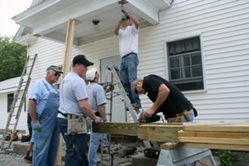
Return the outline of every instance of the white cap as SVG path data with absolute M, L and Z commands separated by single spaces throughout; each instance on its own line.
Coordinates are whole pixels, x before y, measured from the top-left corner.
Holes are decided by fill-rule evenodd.
M 96 72 L 98 71 L 97 68 L 93 67 L 93 68 L 87 70 L 86 75 L 86 79 L 89 81 L 93 81 L 95 77 Z

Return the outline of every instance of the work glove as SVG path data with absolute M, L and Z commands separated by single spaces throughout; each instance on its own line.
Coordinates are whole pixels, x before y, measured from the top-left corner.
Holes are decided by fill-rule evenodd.
M 41 130 L 41 123 L 40 125 L 39 121 L 32 121 L 31 124 L 32 125 L 32 129 L 37 131 L 40 132 Z

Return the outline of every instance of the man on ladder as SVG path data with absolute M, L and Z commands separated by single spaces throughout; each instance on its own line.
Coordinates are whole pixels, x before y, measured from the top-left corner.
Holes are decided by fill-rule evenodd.
M 123 15 L 122 19 L 118 22 L 115 28 L 114 32 L 119 38 L 119 50 L 121 58 L 120 74 L 120 78 L 127 94 L 134 109 L 138 112 L 141 107 L 140 99 L 139 99 L 138 95 L 131 91 L 131 83 L 135 80 L 137 79 L 137 67 L 139 63 L 138 56 L 138 44 L 139 20 L 134 16 L 130 14 L 125 10 L 123 6 L 128 1 L 121 0 L 123 1 L 119 1 Z

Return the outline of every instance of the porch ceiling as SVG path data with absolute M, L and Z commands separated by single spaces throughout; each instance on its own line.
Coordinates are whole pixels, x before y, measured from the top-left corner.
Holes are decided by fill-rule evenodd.
M 77 45 L 101 39 L 107 37 L 112 36 L 115 24 L 119 21 L 122 16 L 120 4 L 119 5 L 118 0 L 46 0 L 40 4 L 30 8 L 17 16 L 13 17 L 13 20 L 18 24 L 32 29 L 34 35 L 39 35 L 48 37 L 52 39 L 62 41 L 64 42 L 66 34 L 67 28 L 67 21 L 70 19 L 77 19 L 80 23 L 75 25 L 74 38 L 74 44 Z M 145 27 L 159 23 L 159 11 L 167 9 L 170 5 L 171 0 L 129 0 L 124 6 L 127 10 L 133 14 L 138 17 L 141 23 L 141 27 Z M 95 29 L 92 20 L 99 20 L 99 27 Z

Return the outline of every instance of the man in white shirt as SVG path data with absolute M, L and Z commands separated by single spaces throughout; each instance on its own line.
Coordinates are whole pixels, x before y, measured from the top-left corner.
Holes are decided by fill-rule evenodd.
M 121 11 L 124 13 L 124 17 L 118 23 L 115 28 L 114 32 L 119 38 L 119 50 L 121 58 L 120 75 L 122 83 L 127 94 L 131 102 L 131 103 L 136 110 L 140 108 L 141 108 L 140 100 L 138 95 L 132 91 L 131 90 L 131 83 L 137 79 L 137 67 L 139 63 L 138 56 L 138 44 L 139 20 L 134 16 L 123 10 Z

